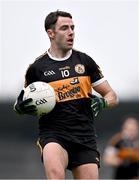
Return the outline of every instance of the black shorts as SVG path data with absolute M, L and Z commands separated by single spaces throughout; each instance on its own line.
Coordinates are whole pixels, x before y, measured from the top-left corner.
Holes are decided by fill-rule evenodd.
M 94 163 L 98 165 L 99 168 L 100 166 L 100 155 L 97 149 L 95 148 L 91 148 L 84 144 L 79 143 L 70 141 L 66 139 L 57 137 L 48 137 L 46 138 L 41 138 L 38 140 L 38 144 L 41 150 L 42 151 L 45 145 L 49 143 L 50 142 L 55 142 L 59 144 L 67 151 L 69 158 L 68 166 L 67 169 L 72 170 L 73 168 L 78 166 L 81 165 L 89 163 Z M 42 160 L 43 162 L 43 158 L 42 156 Z

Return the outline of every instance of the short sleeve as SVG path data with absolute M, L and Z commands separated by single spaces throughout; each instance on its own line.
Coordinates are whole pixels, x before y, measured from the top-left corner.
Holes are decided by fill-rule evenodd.
M 30 84 L 36 81 L 37 81 L 37 76 L 35 68 L 32 63 L 31 66 L 30 64 L 26 72 L 25 76 L 25 80 L 24 87 L 26 87 Z
M 94 86 L 95 86 L 103 82 L 104 80 L 105 82 L 105 79 L 101 69 L 92 58 L 87 55 L 86 54 L 87 58 L 87 65 L 88 73 L 91 78 L 91 82 L 93 85 Z

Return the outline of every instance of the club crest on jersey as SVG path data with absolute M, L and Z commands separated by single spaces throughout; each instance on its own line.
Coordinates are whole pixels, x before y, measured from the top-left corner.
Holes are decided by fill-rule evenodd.
M 77 64 L 75 67 L 75 71 L 79 74 L 83 74 L 85 72 L 85 68 L 84 65 L 80 64 Z

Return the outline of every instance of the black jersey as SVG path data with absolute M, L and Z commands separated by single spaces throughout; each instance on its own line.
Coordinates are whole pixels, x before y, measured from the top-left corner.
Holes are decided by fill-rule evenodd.
M 93 59 L 84 53 L 72 49 L 72 52 L 69 58 L 61 61 L 56 60 L 52 59 L 48 53 L 46 53 L 38 58 L 28 69 L 25 77 L 26 79 L 26 86 L 33 82 L 38 81 L 43 81 L 49 83 L 54 89 L 56 94 L 57 102 L 55 107 L 49 114 L 42 116 L 39 120 L 40 136 L 51 133 L 55 133 L 62 134 L 65 136 L 72 138 L 76 137 L 79 139 L 86 137 L 91 138 L 91 139 L 95 137 L 93 121 L 93 116 L 90 105 L 90 99 L 87 94 L 92 92 L 92 84 L 97 84 L 102 82 L 103 76 L 99 67 L 94 61 Z

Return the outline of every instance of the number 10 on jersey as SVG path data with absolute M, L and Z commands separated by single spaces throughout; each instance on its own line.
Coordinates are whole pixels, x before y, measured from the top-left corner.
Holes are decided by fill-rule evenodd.
M 65 77 L 68 77 L 70 73 L 69 74 L 69 70 L 63 70 L 62 69 L 61 74 L 63 78 Z

